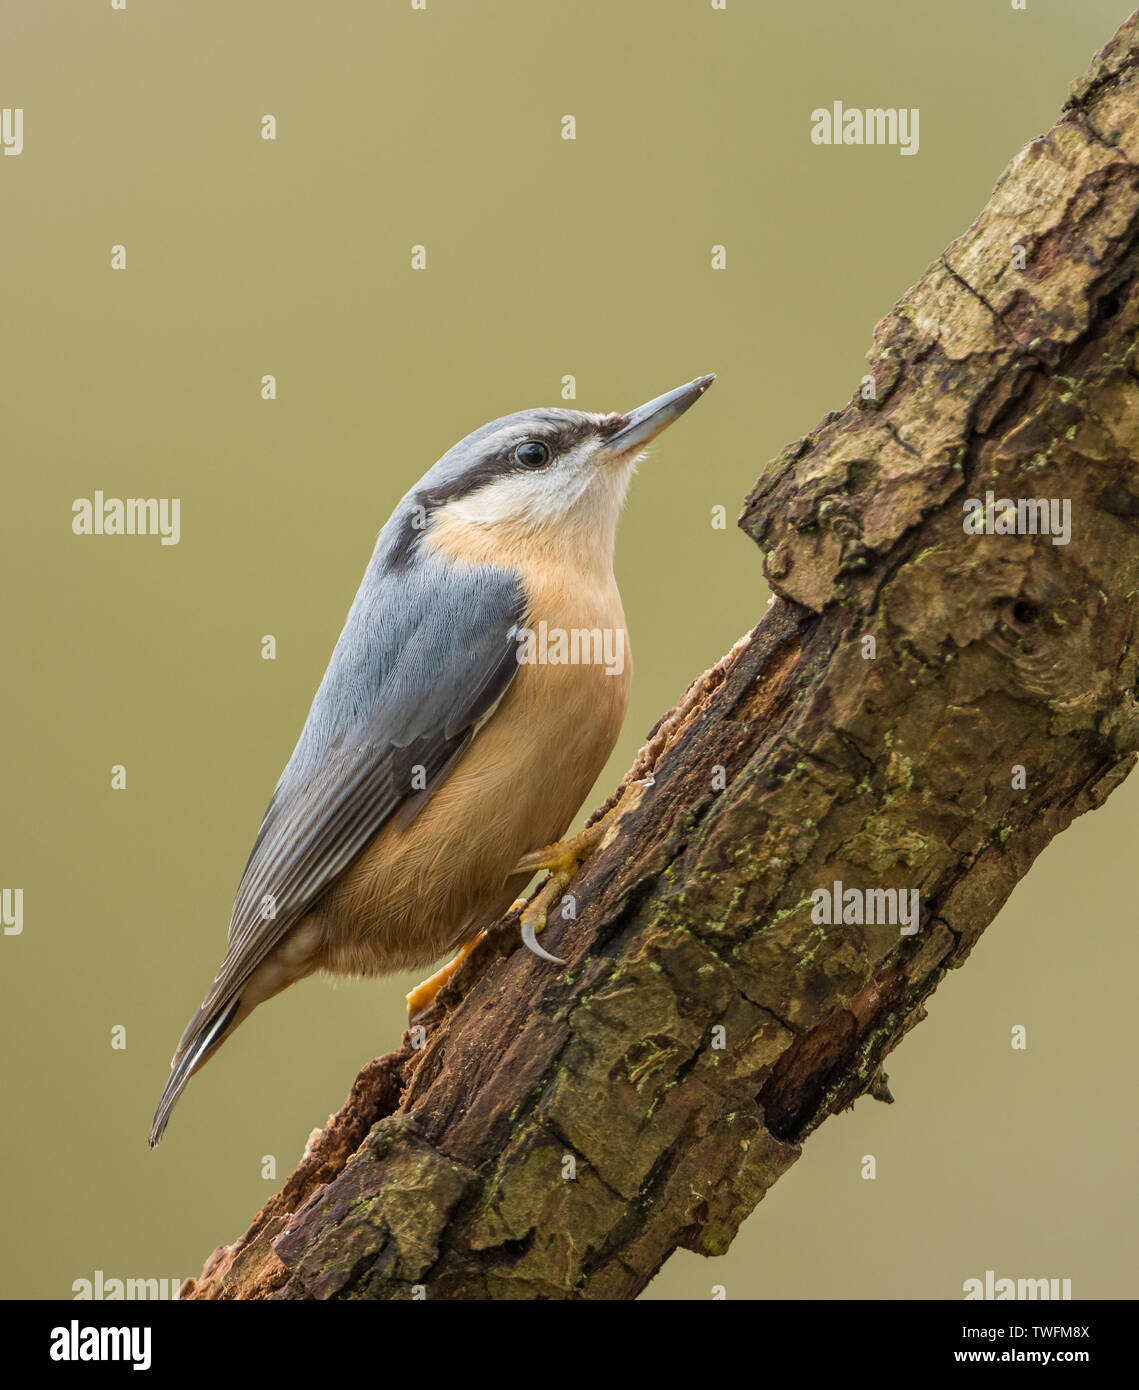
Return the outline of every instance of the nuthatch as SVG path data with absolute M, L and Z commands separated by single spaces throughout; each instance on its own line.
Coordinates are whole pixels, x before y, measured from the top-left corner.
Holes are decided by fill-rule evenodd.
M 151 1128 L 150 1145 L 157 1144 L 186 1082 L 256 1006 L 313 971 L 368 976 L 424 965 L 469 940 L 505 910 L 537 869 L 551 869 L 560 886 L 597 838 L 588 833 L 558 844 L 617 742 L 627 703 L 630 661 L 598 661 L 596 634 L 624 634 L 624 614 L 612 567 L 617 518 L 637 459 L 650 440 L 691 406 L 715 379 L 705 375 L 626 414 L 595 415 L 564 409 L 531 409 L 489 422 L 449 450 L 400 502 L 382 531 L 292 756 L 274 791 L 238 888 L 222 967 L 180 1040 Z M 522 916 L 526 944 L 550 960 L 533 939 L 545 907 Z M 572 635 L 585 638 L 575 655 L 564 646 Z M 536 660 L 534 632 L 547 640 Z

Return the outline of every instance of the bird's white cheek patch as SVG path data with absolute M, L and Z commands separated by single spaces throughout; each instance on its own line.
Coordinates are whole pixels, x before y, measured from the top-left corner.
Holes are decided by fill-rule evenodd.
M 634 459 L 601 459 L 593 457 L 595 446 L 587 444 L 556 462 L 550 469 L 509 474 L 439 508 L 425 542 L 429 550 L 441 551 L 455 558 L 503 564 L 517 563 L 532 552 L 535 543 L 543 548 L 593 550 L 610 557 L 617 519 L 634 469 Z
M 483 526 L 512 523 L 528 526 L 542 526 L 565 519 L 576 507 L 593 484 L 603 483 L 597 472 L 606 465 L 592 462 L 589 456 L 593 448 L 585 446 L 558 460 L 549 469 L 513 472 L 446 506 L 444 510 L 461 523 Z
M 558 513 L 561 487 L 550 487 L 550 478 L 545 478 L 545 488 L 538 483 L 538 475 L 520 473 L 507 476 L 447 505 L 446 510 L 460 523 L 484 526 L 511 522 L 538 521 L 546 519 Z

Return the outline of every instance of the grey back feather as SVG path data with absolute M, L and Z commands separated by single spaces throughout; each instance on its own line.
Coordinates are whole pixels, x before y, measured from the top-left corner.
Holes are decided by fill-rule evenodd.
M 387 820 L 424 782 L 431 787 L 485 714 L 498 702 L 517 670 L 515 631 L 525 618 L 525 594 L 516 574 L 487 566 L 458 567 L 426 557 L 411 570 L 391 575 L 372 562 L 348 617 L 293 754 L 278 783 L 239 887 L 229 929 L 230 949 L 208 1001 L 222 1005 L 321 893 L 363 850 Z M 262 904 L 270 895 L 275 916 L 266 920 Z

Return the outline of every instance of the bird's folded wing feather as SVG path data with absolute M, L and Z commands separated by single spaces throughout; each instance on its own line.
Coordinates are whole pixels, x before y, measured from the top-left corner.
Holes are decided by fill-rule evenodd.
M 517 671 L 517 629 L 525 619 L 525 594 L 513 572 L 487 567 L 424 567 L 413 583 L 366 579 L 352 609 L 297 746 L 267 810 L 237 892 L 225 960 L 196 1017 L 215 1014 L 237 996 L 249 976 L 399 808 L 439 783 L 501 699 Z

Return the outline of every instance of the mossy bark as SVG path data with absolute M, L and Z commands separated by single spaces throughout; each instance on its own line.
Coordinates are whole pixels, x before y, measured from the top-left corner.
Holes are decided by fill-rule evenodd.
M 888 1098 L 881 1066 L 948 969 L 959 966 L 1042 848 L 1077 815 L 1100 804 L 1131 770 L 1139 743 L 1135 593 L 1139 587 L 1139 30 L 1133 15 L 1075 88 L 1056 126 L 1016 156 L 981 215 L 878 326 L 869 364 L 874 384 L 775 459 L 747 500 L 741 524 L 762 548 L 775 599 L 765 618 L 662 720 L 617 794 L 615 827 L 573 885 L 576 921 L 551 921 L 545 943 L 570 962 L 563 971 L 519 950 L 516 916 L 497 924 L 424 1019 L 425 1043 L 371 1063 L 292 1177 L 236 1245 L 219 1250 L 183 1297 L 372 1298 L 635 1298 L 676 1247 L 719 1254 L 816 1125 L 866 1092 Z M 838 880 L 847 888 L 919 890 L 921 927 L 816 923 L 812 893 Z M 1072 536 L 964 533 L 963 503 L 990 491 L 999 499 L 1069 499 Z

